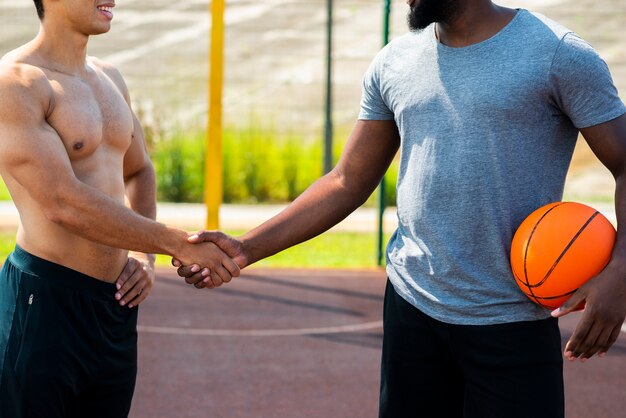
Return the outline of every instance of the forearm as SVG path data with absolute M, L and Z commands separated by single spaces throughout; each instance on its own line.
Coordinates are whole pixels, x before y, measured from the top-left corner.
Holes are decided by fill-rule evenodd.
M 317 181 L 281 213 L 240 238 L 246 251 L 249 264 L 319 235 L 338 223 L 363 204 L 379 184 L 392 161 L 400 145 L 400 137 L 394 121 L 358 121 L 345 147 L 337 166 L 329 173 Z
M 310 239 L 326 231 L 343 220 L 358 207 L 363 204 L 374 189 L 375 185 L 355 190 L 347 186 L 339 174 L 331 172 L 318 180 L 284 210 L 274 217 L 241 237 L 242 242 L 249 252 L 250 264 L 259 260 L 277 253 L 285 249 Z
M 188 236 L 185 232 L 170 228 L 132 210 L 101 192 L 79 181 L 75 181 L 70 185 L 66 185 L 55 194 L 55 199 L 44 209 L 49 219 L 82 237 L 108 246 L 146 253 L 157 253 L 178 256 Z M 146 214 L 152 217 L 150 209 L 146 209 Z

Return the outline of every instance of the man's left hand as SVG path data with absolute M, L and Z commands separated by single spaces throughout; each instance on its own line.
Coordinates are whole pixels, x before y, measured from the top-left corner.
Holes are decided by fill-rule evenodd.
M 127 264 L 115 283 L 118 290 L 114 298 L 119 301 L 120 305 L 132 308 L 143 302 L 151 291 L 155 280 L 154 263 L 153 258 L 149 257 L 145 259 L 141 259 L 129 256 Z
M 565 346 L 564 355 L 568 360 L 573 361 L 579 358 L 583 363 L 597 353 L 602 358 L 618 338 L 626 315 L 626 269 L 609 264 L 600 274 L 582 286 L 559 308 L 551 313 L 553 317 L 560 317 L 576 310 L 581 303 L 586 303 L 583 315 L 573 334 Z

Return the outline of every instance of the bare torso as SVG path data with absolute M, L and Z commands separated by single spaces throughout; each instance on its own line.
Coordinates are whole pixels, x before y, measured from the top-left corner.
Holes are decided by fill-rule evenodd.
M 131 143 L 133 132 L 133 114 L 120 88 L 95 59 L 88 59 L 85 75 L 79 77 L 56 71 L 40 61 L 26 49 L 14 51 L 3 58 L 1 65 L 16 65 L 23 68 L 25 74 L 33 73 L 39 83 L 48 83 L 50 88 L 42 89 L 50 97 L 42 97 L 42 103 L 49 103 L 43 113 L 50 128 L 56 131 L 67 154 L 76 178 L 123 204 L 125 197 L 124 173 L 123 168 L 124 156 Z M 34 255 L 102 280 L 113 283 L 126 264 L 128 254 L 126 250 L 108 247 L 82 238 L 60 225 L 49 220 L 40 206 L 20 184 L 9 176 L 5 180 L 21 218 L 17 236 L 17 244 Z

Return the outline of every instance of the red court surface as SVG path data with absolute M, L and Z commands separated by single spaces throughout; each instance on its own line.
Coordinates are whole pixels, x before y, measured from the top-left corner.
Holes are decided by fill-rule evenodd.
M 153 294 L 141 307 L 139 341 L 139 374 L 131 418 L 286 417 L 377 417 L 380 354 L 382 341 L 381 321 L 385 275 L 382 271 L 322 270 L 280 270 L 259 268 L 247 270 L 235 281 L 216 290 L 196 290 L 178 279 L 173 269 L 160 270 Z M 566 392 L 566 417 L 571 418 L 623 418 L 626 408 L 626 336 L 624 332 L 607 358 L 565 364 Z M 579 317 L 575 315 L 561 321 L 564 342 L 571 333 Z

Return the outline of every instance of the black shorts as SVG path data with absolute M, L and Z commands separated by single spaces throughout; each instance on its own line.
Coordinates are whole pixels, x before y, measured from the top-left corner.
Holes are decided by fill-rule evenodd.
M 0 418 L 104 417 L 109 418 L 128 417 L 135 384 L 137 365 L 137 310 L 119 306 L 114 297 L 116 289 L 114 284 L 104 282 L 32 255 L 17 246 L 5 263 L 0 274 Z
M 481 326 L 452 325 L 438 321 L 424 314 L 399 296 L 388 281 L 385 297 L 381 388 L 379 416 L 387 418 L 435 418 L 439 417 L 452 418 L 558 418 L 564 416 L 563 360 L 558 322 L 554 317 L 545 320 Z

